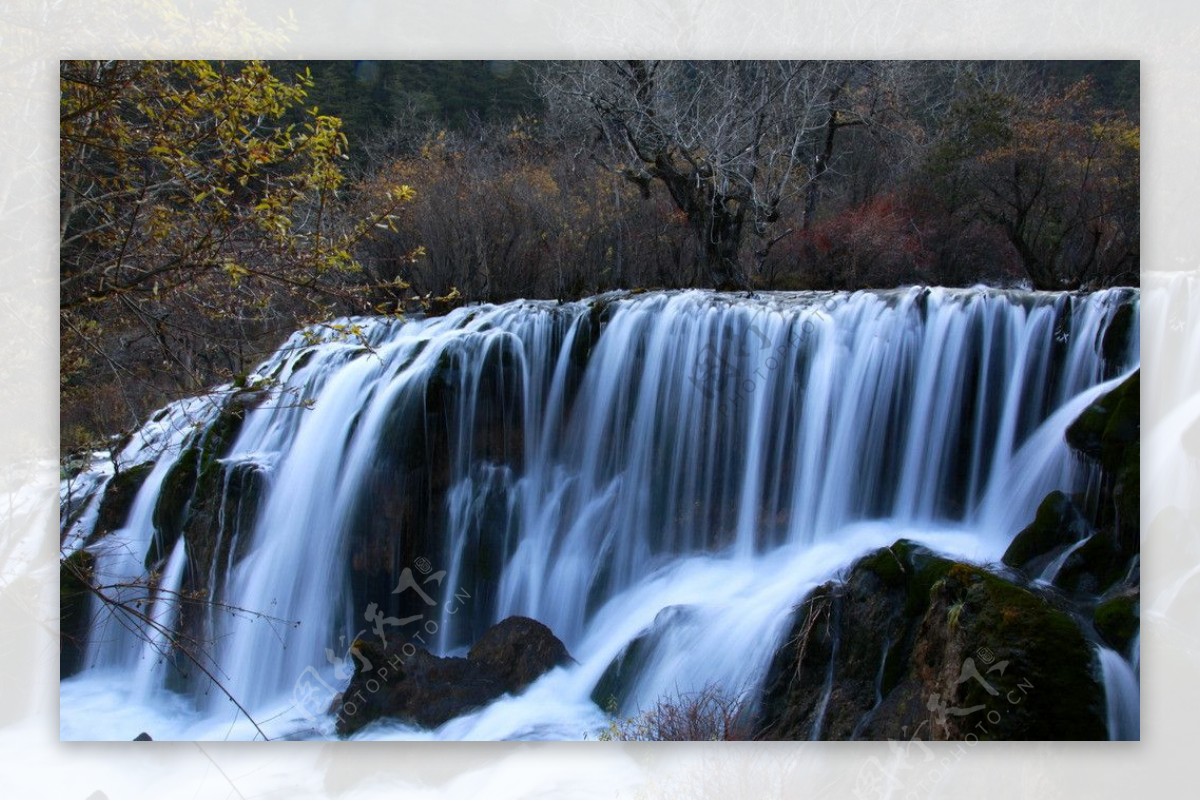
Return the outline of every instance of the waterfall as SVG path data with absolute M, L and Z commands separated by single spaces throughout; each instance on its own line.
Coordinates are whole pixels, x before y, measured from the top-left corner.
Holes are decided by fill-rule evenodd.
M 1134 666 L 1117 652 L 1109 648 L 1098 646 L 1097 651 L 1105 694 L 1107 727 L 1110 740 L 1140 740 L 1140 685 Z
M 912 288 L 885 292 L 724 294 L 702 291 L 615 293 L 572 303 L 526 301 L 464 308 L 430 319 L 354 318 L 297 332 L 245 382 L 169 408 L 135 435 L 115 459 L 121 470 L 148 465 L 121 529 L 95 533 L 97 493 L 111 475 L 102 473 L 65 497 L 84 512 L 64 521 L 64 545 L 97 553 L 97 575 L 152 592 L 152 616 L 203 644 L 209 677 L 144 649 L 145 626 L 114 634 L 112 616 L 97 615 L 82 673 L 63 682 L 63 737 L 107 737 L 67 711 L 92 678 L 134 668 L 143 691 L 167 693 L 157 708 L 181 709 L 170 733 L 193 738 L 255 736 L 225 695 L 231 695 L 283 737 L 325 732 L 320 716 L 296 710 L 295 691 L 305 676 L 332 694 L 344 687 L 359 638 L 400 636 L 402 620 L 436 653 L 461 654 L 487 626 L 515 613 L 541 620 L 561 638 L 579 664 L 534 684 L 527 707 L 510 698 L 450 724 L 434 736 L 477 738 L 526 736 L 580 738 L 601 718 L 587 698 L 609 664 L 639 637 L 646 645 L 626 703 L 650 703 L 662 693 L 714 683 L 746 691 L 761 682 L 796 601 L 865 551 L 907 536 L 968 559 L 995 560 L 1051 488 L 1081 489 L 1095 478 L 1063 445 L 1063 431 L 1081 409 L 1138 363 L 1137 290 L 1085 294 Z M 1132 306 L 1128 337 L 1110 347 L 1114 316 Z M 401 728 L 373 729 L 375 736 L 432 736 Z M 199 595 L 213 603 L 194 608 L 165 601 Z

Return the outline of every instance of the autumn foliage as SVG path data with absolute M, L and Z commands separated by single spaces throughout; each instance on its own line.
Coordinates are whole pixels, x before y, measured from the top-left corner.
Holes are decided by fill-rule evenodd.
M 430 72 L 419 90 L 403 85 L 427 72 L 414 62 L 369 87 L 342 79 L 323 91 L 302 63 L 64 62 L 61 67 L 61 392 L 64 447 L 73 447 L 131 427 L 166 399 L 244 376 L 296 326 L 341 315 L 435 313 L 455 303 L 500 302 L 521 297 L 572 299 L 617 288 L 851 289 L 909 284 L 1022 284 L 1039 289 L 1070 289 L 1136 283 L 1140 244 L 1137 102 L 1110 108 L 1095 80 L 1053 80 L 1024 63 L 860 62 L 611 62 L 599 71 L 589 62 L 524 66 L 512 75 L 539 75 L 540 99 L 513 113 L 525 90 L 509 85 L 503 103 L 469 114 L 453 86 L 445 87 L 455 115 L 439 117 L 438 83 L 474 73 L 458 62 Z M 315 71 L 334 78 L 344 72 L 331 61 Z
M 397 189 L 383 194 L 357 217 L 348 216 L 338 200 L 346 180 L 341 165 L 348 144 L 339 119 L 303 105 L 310 81 L 304 74 L 284 81 L 259 61 L 236 67 L 204 62 L 63 62 L 61 67 L 60 142 L 60 330 L 64 440 L 126 429 L 173 392 L 198 390 L 241 373 L 301 321 L 357 309 L 361 270 L 353 251 L 378 226 L 391 226 L 411 196 Z

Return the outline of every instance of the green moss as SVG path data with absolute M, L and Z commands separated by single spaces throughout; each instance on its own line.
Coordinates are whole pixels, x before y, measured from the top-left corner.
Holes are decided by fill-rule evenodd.
M 983 648 L 993 654 L 993 663 L 1008 662 L 1003 673 L 989 674 L 994 689 L 999 688 L 1001 696 L 992 696 L 980 681 L 961 683 L 954 704 L 962 709 L 980 705 L 999 711 L 997 697 L 1005 702 L 999 721 L 983 739 L 1103 739 L 1106 735 L 1102 717 L 1103 693 L 1093 675 L 1093 651 L 1072 617 L 1036 594 L 972 565 L 956 564 L 947 574 L 939 605 L 963 604 L 957 634 L 962 654 L 978 658 Z M 1005 693 L 1024 684 L 1020 703 L 1012 703 Z
M 1055 490 L 1047 495 L 1039 505 L 1033 522 L 1015 536 L 1002 558 L 1003 563 L 1012 567 L 1019 568 L 1040 556 L 1046 555 L 1056 548 L 1072 544 L 1088 534 L 1090 527 L 1085 518 L 1072 501 L 1063 492 Z
M 851 572 L 862 569 L 876 575 L 886 587 L 903 589 L 906 597 L 905 608 L 906 614 L 918 613 L 928 605 L 930 588 L 944 576 L 953 563 L 912 540 L 900 539 L 887 548 L 880 549 L 862 558 L 851 568 Z
M 909 543 L 905 540 L 901 540 L 891 547 L 879 549 L 862 558 L 852 569 L 859 569 L 871 572 L 879 578 L 887 587 L 899 587 L 903 585 L 908 571 L 905 564 L 893 549 L 900 548 L 902 543 Z
M 1067 429 L 1066 438 L 1069 445 L 1080 453 L 1099 462 L 1106 470 L 1116 473 L 1127 461 L 1129 447 L 1138 442 L 1140 435 L 1140 370 L 1135 372 L 1121 384 L 1091 404 Z
M 219 506 L 224 483 L 224 467 L 220 460 L 227 454 L 244 422 L 248 406 L 254 399 L 240 393 L 231 397 L 212 423 L 192 436 L 178 459 L 165 476 L 153 514 L 155 534 L 145 557 L 146 569 L 151 568 L 170 553 L 181 534 L 187 529 L 192 535 L 190 544 L 205 574 L 215 528 L 215 511 Z
M 1097 632 L 1115 649 L 1122 652 L 1126 651 L 1132 639 L 1138 632 L 1140 626 L 1139 599 L 1137 592 L 1115 596 L 1099 603 L 1094 612 L 1094 622 Z
M 925 548 L 909 542 L 910 547 L 906 554 L 908 563 L 913 571 L 913 578 L 908 581 L 905 613 L 910 615 L 918 614 L 928 606 L 932 589 L 936 583 L 942 580 L 954 566 L 953 562 L 937 555 Z
M 1128 463 L 1128 448 L 1138 445 L 1140 434 L 1140 406 L 1138 373 L 1135 373 L 1123 386 L 1126 391 L 1118 398 L 1115 407 L 1104 428 L 1102 448 L 1102 463 L 1106 469 L 1117 472 L 1123 469 Z
M 147 570 L 151 569 L 168 553 L 181 533 L 187 517 L 189 503 L 195 489 L 199 457 L 198 448 L 192 447 L 184 451 L 168 471 L 161 486 L 152 516 L 155 533 L 144 559 Z

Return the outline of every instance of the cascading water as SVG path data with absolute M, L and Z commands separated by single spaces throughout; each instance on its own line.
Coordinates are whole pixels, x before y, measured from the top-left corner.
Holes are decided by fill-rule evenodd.
M 1106 720 L 1110 740 L 1140 740 L 1140 724 L 1139 681 L 1132 664 L 1114 650 L 1098 646 L 1097 653 L 1103 686 L 1105 690 Z
M 122 738 L 157 725 L 156 737 L 218 738 L 256 735 L 230 695 L 272 736 L 321 736 L 331 729 L 326 716 L 297 706 L 296 691 L 306 677 L 332 692 L 342 688 L 354 664 L 355 639 L 420 634 L 434 652 L 460 653 L 489 625 L 515 613 L 541 620 L 562 639 L 579 664 L 551 672 L 519 698 L 505 698 L 429 733 L 382 722 L 359 733 L 362 737 L 580 738 L 605 723 L 589 696 L 611 662 L 641 637 L 640 662 L 626 689 L 630 709 L 668 693 L 713 684 L 746 691 L 759 684 L 800 597 L 866 551 L 906 536 L 963 558 L 994 561 L 1051 488 L 1080 489 L 1094 478 L 1063 444 L 1063 430 L 1083 408 L 1137 365 L 1137 291 L 1113 290 L 1086 295 L 971 290 L 909 289 L 848 294 L 761 294 L 750 298 L 696 291 L 604 296 L 576 303 L 525 302 L 466 308 L 429 320 L 358 319 L 296 333 L 247 383 L 168 408 L 116 457 L 122 471 L 153 461 L 120 529 L 96 533 L 96 504 L 111 470 L 65 494 L 80 512 L 64 518 L 64 553 L 82 547 L 97 555 L 96 575 L 152 597 L 149 618 L 207 647 L 211 677 L 158 657 L 178 644 L 136 622 L 124 631 L 111 615 L 96 616 L 82 673 L 62 682 L 62 735 L 67 738 Z M 1135 311 L 1116 356 L 1100 346 L 1122 306 Z

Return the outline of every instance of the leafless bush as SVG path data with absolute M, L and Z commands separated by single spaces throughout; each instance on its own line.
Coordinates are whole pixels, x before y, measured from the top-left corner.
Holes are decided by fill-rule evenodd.
M 736 741 L 752 739 L 753 733 L 751 708 L 745 693 L 733 693 L 717 684 L 708 684 L 699 690 L 660 698 L 651 709 L 626 718 L 614 717 L 599 739 L 609 741 Z

